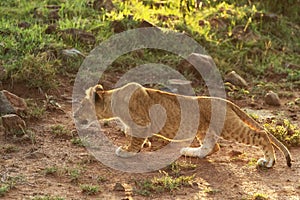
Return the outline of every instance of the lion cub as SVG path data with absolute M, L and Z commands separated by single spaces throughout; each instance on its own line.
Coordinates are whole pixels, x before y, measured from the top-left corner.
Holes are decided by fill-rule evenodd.
M 260 147 L 264 154 L 264 158 L 258 159 L 258 165 L 270 168 L 275 164 L 275 157 L 273 145 L 282 151 L 285 156 L 288 166 L 291 167 L 291 155 L 287 148 L 279 141 L 232 102 L 220 98 L 199 96 L 186 96 L 175 94 L 153 89 L 146 88 L 136 83 L 130 83 L 120 88 L 105 91 L 100 84 L 90 88 L 86 91 L 86 97 L 82 100 L 80 108 L 75 112 L 74 116 L 76 120 L 87 120 L 87 111 L 95 110 L 98 119 L 119 118 L 125 126 L 130 139 L 129 144 L 118 148 L 115 153 L 121 157 L 128 157 L 133 156 L 140 151 L 146 138 L 150 137 L 154 134 L 170 141 L 181 140 L 186 140 L 195 135 L 202 144 L 199 148 L 186 147 L 181 149 L 181 155 L 203 158 L 219 150 L 219 146 L 217 142 L 218 137 L 242 143 Z M 219 112 L 218 108 L 224 110 L 224 116 L 220 115 L 214 115 L 213 112 Z

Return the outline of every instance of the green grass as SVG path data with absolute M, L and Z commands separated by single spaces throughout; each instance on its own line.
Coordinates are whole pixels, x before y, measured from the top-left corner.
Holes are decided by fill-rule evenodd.
M 283 121 L 275 120 L 274 120 L 270 123 L 265 123 L 264 126 L 266 129 L 267 130 L 282 142 L 287 145 L 290 146 L 299 146 L 300 144 L 300 128 L 296 125 L 292 124 L 289 120 L 285 119 Z
M 65 198 L 60 197 L 46 196 L 37 196 L 30 199 L 33 200 L 65 200 Z
M 80 185 L 80 189 L 81 187 L 82 192 L 88 195 L 94 195 L 98 193 L 99 193 L 100 189 L 98 185 L 90 185 L 84 184 L 86 185 Z
M 68 174 L 71 180 L 71 182 L 76 183 L 78 183 L 80 177 L 82 173 L 81 170 L 77 169 L 69 169 L 68 172 Z
M 194 175 L 190 176 L 171 176 L 166 172 L 162 171 L 160 177 L 153 177 L 152 179 L 148 179 L 140 181 L 136 181 L 136 185 L 135 192 L 136 193 L 143 196 L 149 196 L 152 194 L 166 192 L 170 193 L 174 192 L 182 187 L 187 187 L 191 185 L 194 178 Z
M 51 131 L 52 134 L 56 137 L 64 137 L 71 136 L 71 133 L 64 125 L 58 124 L 57 125 L 53 125 L 50 127 Z
M 46 109 L 44 105 L 39 105 L 32 99 L 27 99 L 25 100 L 28 108 L 26 112 L 21 115 L 23 118 L 40 119 L 45 113 Z
M 205 191 L 204 192 L 208 194 L 213 195 L 219 192 L 222 192 L 220 190 L 211 188 L 207 188 L 203 190 Z
M 76 146 L 83 147 L 88 147 L 90 146 L 90 142 L 89 142 L 87 137 L 76 137 L 78 136 L 74 137 L 71 139 L 71 143 Z
M 54 166 L 50 166 L 52 167 L 48 167 L 43 170 L 45 175 L 55 175 L 58 171 L 58 167 Z
M 0 197 L 6 196 L 4 195 L 9 192 L 10 188 L 10 186 L 5 184 L 1 184 L 0 187 Z
M 7 193 L 13 189 L 14 189 L 17 184 L 23 184 L 25 182 L 25 178 L 21 175 L 16 175 L 18 176 L 9 176 L 4 179 L 6 180 L 2 180 L 0 184 L 0 197 L 4 197 Z
M 267 195 L 265 194 L 259 193 L 255 193 L 251 199 L 254 200 L 265 200 L 269 199 Z
M 249 160 L 247 165 L 250 167 L 257 166 L 257 159 L 253 158 L 252 158 Z
M 58 77 L 63 74 L 75 73 L 83 60 L 79 57 L 69 57 L 63 54 L 61 50 L 75 48 L 87 55 L 94 47 L 114 34 L 114 23 L 119 23 L 124 30 L 137 28 L 142 20 L 146 20 L 158 26 L 180 32 L 186 32 L 203 46 L 214 59 L 222 74 L 233 69 L 248 79 L 265 79 L 265 70 L 274 75 L 283 75 L 279 82 L 296 82 L 300 80 L 299 70 L 284 66 L 291 63 L 299 65 L 300 61 L 298 45 L 300 41 L 300 28 L 296 21 L 300 20 L 297 6 L 293 6 L 296 0 L 291 0 L 284 2 L 278 0 L 273 4 L 271 0 L 263 1 L 241 1 L 229 0 L 221 2 L 208 0 L 200 10 L 179 8 L 179 0 L 171 1 L 160 7 L 153 6 L 156 0 L 145 3 L 141 1 L 113 1 L 115 8 L 111 11 L 93 9 L 85 0 L 56 0 L 42 1 L 34 0 L 29 3 L 24 0 L 6 0 L 0 2 L 0 61 L 6 70 L 6 74 L 3 81 L 25 82 L 28 87 L 47 89 L 59 87 Z M 175 67 L 179 59 L 166 52 L 154 55 L 152 50 L 144 51 L 143 57 L 136 57 L 135 53 L 122 56 L 110 67 L 115 71 L 125 71 L 142 63 L 154 61 L 168 64 Z M 86 43 L 79 39 L 63 33 L 64 29 L 74 28 L 83 30 L 94 35 L 96 39 L 96 44 Z M 59 5 L 58 20 L 49 20 L 52 10 L 46 7 L 51 4 Z M 54 23 L 57 25 L 57 30 L 50 34 L 45 32 L 48 26 Z M 23 22 L 31 24 L 28 28 L 22 28 L 17 25 Z
M 192 170 L 196 169 L 197 165 L 187 161 L 176 161 L 170 164 L 170 165 L 166 167 L 166 171 L 167 170 L 171 172 L 168 172 L 174 176 L 179 176 L 182 170 Z

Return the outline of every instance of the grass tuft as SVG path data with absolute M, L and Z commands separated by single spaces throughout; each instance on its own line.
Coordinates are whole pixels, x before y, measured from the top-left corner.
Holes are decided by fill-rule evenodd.
M 265 194 L 257 193 L 253 195 L 252 200 L 265 200 L 269 199 L 267 195 Z
M 80 185 L 80 187 L 82 191 L 82 193 L 84 193 L 88 195 L 94 195 L 98 193 L 99 193 L 100 189 L 98 185 L 90 185 L 84 184 L 86 185 Z
M 270 133 L 274 135 L 277 139 L 286 144 L 289 146 L 299 146 L 300 144 L 300 130 L 298 126 L 291 123 L 289 120 L 285 119 L 282 122 L 274 120 L 270 123 L 265 123 L 264 126 Z
M 154 178 L 141 181 L 136 181 L 137 188 L 135 190 L 136 193 L 145 196 L 149 196 L 153 193 L 158 193 L 167 192 L 171 193 L 175 191 L 180 189 L 181 187 L 185 187 L 190 186 L 193 179 L 194 179 L 194 175 L 190 176 L 180 176 L 176 177 L 170 176 L 167 172 L 163 171 L 159 172 L 163 175 L 160 177 L 154 177 Z

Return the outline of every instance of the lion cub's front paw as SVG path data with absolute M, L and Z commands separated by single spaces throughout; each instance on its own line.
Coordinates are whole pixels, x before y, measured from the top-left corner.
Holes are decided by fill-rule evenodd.
M 184 147 L 186 148 L 182 148 L 180 151 L 180 154 L 186 156 L 194 157 L 198 157 L 199 155 L 199 150 L 198 148 Z
M 124 158 L 127 158 L 135 156 L 137 153 L 135 152 L 129 152 L 125 150 L 124 150 L 121 146 L 117 148 L 115 152 L 117 156 Z
M 275 161 L 276 160 L 272 160 L 268 161 L 264 158 L 260 158 L 257 162 L 257 164 L 259 167 L 263 167 L 270 168 L 274 165 Z

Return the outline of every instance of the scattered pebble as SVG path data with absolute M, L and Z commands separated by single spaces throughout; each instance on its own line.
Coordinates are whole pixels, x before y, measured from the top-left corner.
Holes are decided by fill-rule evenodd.
M 300 98 L 296 98 L 295 100 L 295 104 L 298 105 L 300 105 Z
M 225 82 L 228 82 L 236 86 L 238 86 L 244 88 L 248 87 L 248 85 L 246 81 L 238 74 L 234 71 L 232 71 L 226 75 L 225 78 Z
M 26 130 L 26 124 L 24 120 L 22 118 L 15 114 L 9 114 L 2 116 L 2 124 L 4 128 L 6 137 L 10 135 L 17 136 L 19 137 L 24 135 Z
M 120 183 L 116 183 L 113 190 L 116 191 L 125 191 L 125 187 Z
M 279 106 L 281 105 L 280 100 L 278 94 L 272 91 L 270 91 L 265 95 L 264 99 L 266 104 L 273 106 Z

